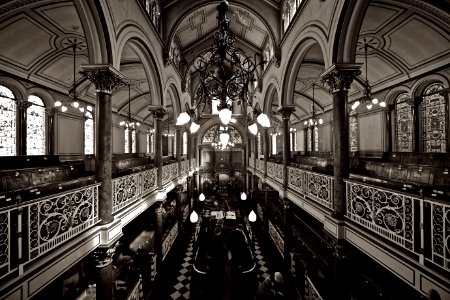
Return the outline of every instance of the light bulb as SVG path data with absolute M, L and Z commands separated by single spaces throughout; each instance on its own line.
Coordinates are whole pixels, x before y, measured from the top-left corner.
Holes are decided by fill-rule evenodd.
M 237 119 L 233 118 L 231 118 L 230 122 L 234 124 L 237 122 Z
M 182 125 L 187 124 L 190 120 L 190 116 L 186 112 L 182 112 L 177 118 L 176 125 Z
M 372 101 L 373 104 L 378 104 L 378 99 L 377 98 L 373 98 Z
M 199 217 L 197 213 L 195 211 L 194 209 L 190 215 L 190 221 L 191 223 L 195 223 L 197 222 Z
M 84 107 L 79 107 L 80 112 L 84 113 L 85 109 Z
M 220 141 L 222 145 L 225 145 L 223 146 L 227 145 L 230 137 L 228 133 L 220 133 L 219 138 Z
M 200 125 L 194 122 L 192 122 L 190 128 L 191 133 L 193 133 L 197 132 L 200 127 Z
M 57 100 L 54 104 L 55 107 L 58 107 L 62 105 L 62 102 L 58 101 Z
M 140 125 L 140 123 L 139 122 L 134 123 L 137 124 L 135 125 L 139 127 Z
M 257 124 L 255 123 L 251 124 L 253 125 L 248 126 L 249 131 L 254 135 L 256 135 L 258 131 Z
M 61 109 L 62 112 L 66 112 L 68 108 L 66 106 L 62 106 Z
M 307 126 L 308 125 L 308 121 L 304 121 L 304 125 Z
M 121 121 L 119 124 L 120 126 L 124 126 L 125 125 L 125 121 Z
M 224 125 L 227 125 L 231 120 L 232 112 L 228 108 L 224 108 L 219 111 L 219 117 L 221 121 Z
M 319 120 L 319 124 L 322 125 L 323 123 L 323 119 L 321 117 Z
M 242 192 L 241 195 L 241 200 L 246 200 L 247 198 L 247 196 L 245 192 Z
M 267 115 L 263 113 L 261 113 L 257 118 L 257 122 L 264 127 L 270 127 L 270 121 Z
M 87 106 L 87 110 L 91 112 L 93 109 L 93 107 L 89 105 Z
M 202 192 L 199 196 L 199 201 L 204 201 L 205 200 L 205 196 Z
M 351 109 L 354 110 L 361 104 L 359 103 L 361 102 L 357 101 L 352 105 Z
M 386 105 L 385 101 L 382 101 L 378 104 L 382 107 L 386 107 Z
M 79 106 L 79 103 L 76 101 L 72 103 L 72 106 L 76 108 L 80 107 Z
M 372 104 L 368 103 L 370 104 L 367 104 L 367 108 L 369 111 L 372 107 Z
M 250 222 L 255 222 L 257 218 L 256 213 L 255 214 L 254 210 L 252 210 L 249 215 L 248 218 Z

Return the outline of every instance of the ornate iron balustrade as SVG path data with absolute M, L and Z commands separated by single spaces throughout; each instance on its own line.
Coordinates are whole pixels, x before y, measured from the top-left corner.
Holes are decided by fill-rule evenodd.
M 420 203 L 420 199 L 408 195 L 355 182 L 346 181 L 347 191 L 347 217 L 357 223 L 369 229 L 408 250 L 413 251 L 414 243 L 415 229 L 414 203 Z
M 181 161 L 181 174 L 186 174 L 189 170 L 189 161 L 187 160 L 183 161 Z
M 310 198 L 328 208 L 332 208 L 333 202 L 333 196 L 334 178 L 331 176 L 321 174 L 312 172 L 305 171 L 304 179 L 305 177 L 305 195 Z
M 269 227 L 269 234 L 280 253 L 283 258 L 284 256 L 284 241 L 282 236 L 279 232 L 277 228 L 273 225 L 271 221 L 270 220 L 268 221 Z
M 305 172 L 302 170 L 298 168 L 294 167 L 289 167 L 288 165 L 288 188 L 289 188 L 298 192 L 303 195 L 305 194 Z
M 139 173 L 132 174 L 116 178 L 112 180 L 112 188 L 113 204 L 112 211 L 113 213 L 119 211 L 122 207 L 126 206 L 131 203 L 136 201 L 140 197 L 139 186 L 140 188 L 139 179 Z
M 164 261 L 165 258 L 173 244 L 178 234 L 178 223 L 176 222 L 170 230 L 164 239 L 163 243 L 162 244 L 162 260 Z
M 129 294 L 127 298 L 127 300 L 143 300 L 143 291 L 142 280 L 142 276 L 143 275 L 139 274 L 139 279 Z
M 22 228 L 22 232 L 29 232 L 28 241 L 28 247 L 29 251 L 28 256 L 30 261 L 54 249 L 68 240 L 96 224 L 99 220 L 98 213 L 98 184 L 91 185 L 64 193 L 39 199 L 29 204 L 19 206 L 18 208 L 26 212 L 28 228 Z
M 275 178 L 275 180 L 282 184 L 283 184 L 284 169 L 282 164 L 278 164 L 270 162 L 267 162 L 267 175 L 270 177 Z
M 178 163 L 173 163 L 169 165 L 170 175 L 169 179 L 172 180 L 178 177 L 179 173 L 178 175 Z
M 11 240 L 12 235 L 11 233 L 15 230 L 14 225 L 15 221 L 12 221 L 12 216 L 17 210 L 14 206 L 14 208 L 6 210 L 0 212 L 0 278 L 16 270 L 17 270 L 17 266 L 13 266 L 11 254 L 12 249 L 11 245 L 17 241 Z
M 306 274 L 305 276 L 305 298 L 308 300 L 323 300 L 323 299 L 314 285 L 311 280 Z
M 262 173 L 264 173 L 264 161 L 260 160 L 261 159 L 256 159 L 256 170 Z
M 431 230 L 430 234 L 431 244 L 431 257 L 426 259 L 429 261 L 443 268 L 448 271 L 450 270 L 450 246 L 449 242 L 450 238 L 450 204 L 446 203 L 440 203 L 435 201 L 425 200 L 424 202 L 430 206 L 430 214 L 424 213 L 423 219 L 425 224 L 431 224 Z
M 156 178 L 157 174 L 156 169 L 152 169 L 116 178 L 112 180 L 112 193 L 113 203 L 112 212 L 114 213 L 118 211 L 124 207 L 140 199 L 153 191 L 157 188 L 157 183 Z
M 196 158 L 192 158 L 191 157 L 190 162 L 191 169 L 195 169 L 196 167 Z
M 173 165 L 164 165 L 162 168 L 162 184 L 165 184 L 169 182 L 171 178 L 171 166 Z

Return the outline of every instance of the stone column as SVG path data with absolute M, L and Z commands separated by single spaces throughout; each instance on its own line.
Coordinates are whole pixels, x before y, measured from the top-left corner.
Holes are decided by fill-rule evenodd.
M 267 163 L 269 158 L 270 152 L 270 139 L 269 128 L 265 128 L 267 127 L 263 128 L 263 139 L 264 145 L 263 149 L 264 153 L 264 175 L 266 178 L 267 174 Z
M 97 248 L 93 254 L 94 261 L 95 265 L 96 275 L 96 299 L 103 300 L 109 300 L 114 298 L 113 291 L 113 268 L 112 264 L 115 248 Z
M 18 124 L 20 124 L 18 132 L 17 155 L 27 155 L 26 151 L 27 149 L 27 110 L 32 104 L 31 102 L 24 100 L 18 100 L 16 102 L 18 109 L 19 114 L 18 115 Z
M 181 236 L 183 233 L 183 211 L 182 198 L 183 188 L 181 185 L 177 185 L 175 189 L 176 195 L 177 193 L 176 199 L 176 203 L 175 212 L 176 218 L 178 225 L 178 234 Z
M 291 252 L 293 236 L 292 231 L 292 218 L 291 213 L 289 208 L 290 206 L 290 201 L 288 198 L 284 198 L 283 201 L 283 217 L 284 245 L 284 259 L 285 269 L 288 270 L 290 269 L 291 261 L 290 252 Z
M 351 263 L 350 254 L 348 250 L 348 246 L 344 246 L 343 244 L 336 243 L 333 248 L 333 259 L 331 263 L 332 285 L 332 299 L 337 300 L 348 300 L 352 299 L 351 294 L 351 290 L 353 282 L 355 282 L 355 274 L 354 269 Z
M 386 125 L 385 131 L 386 133 L 387 147 L 386 151 L 388 152 L 392 152 L 393 150 L 393 144 L 392 125 L 393 127 L 392 118 L 392 112 L 395 108 L 395 105 L 391 104 L 390 104 L 384 109 L 385 113 L 386 119 L 385 127 Z
M 112 210 L 112 186 L 111 182 L 112 164 L 112 115 L 111 100 L 113 91 L 117 88 L 123 85 L 123 75 L 109 65 L 83 65 L 81 73 L 85 76 L 95 85 L 96 89 L 95 124 L 95 136 L 96 140 L 95 147 L 96 162 L 95 167 L 95 171 L 96 181 L 102 183 L 98 190 L 99 206 L 99 216 L 101 220 L 101 224 L 106 224 L 113 221 Z
M 163 210 L 162 206 L 159 206 L 159 207 L 155 209 L 156 219 L 155 241 L 155 253 L 157 256 L 156 260 L 157 270 L 158 270 L 161 265 L 162 261 L 162 241 L 164 220 L 163 219 Z
M 182 143 L 181 145 L 182 137 L 182 131 L 183 127 L 181 126 L 176 126 L 176 131 L 175 135 L 176 143 L 176 158 L 178 169 L 178 174 L 181 175 L 181 161 Z
M 282 114 L 283 122 L 283 175 L 284 173 L 283 180 L 283 188 L 286 189 L 288 185 L 288 170 L 287 168 L 290 164 L 291 153 L 290 148 L 290 116 L 295 110 L 295 105 L 283 105 L 276 110 Z
M 336 64 L 331 67 L 322 74 L 322 80 L 328 84 L 333 95 L 333 138 L 334 189 L 333 194 L 334 198 L 333 202 L 334 218 L 342 219 L 346 212 L 346 188 L 344 180 L 349 178 L 349 152 L 348 111 L 347 107 L 348 101 L 348 91 L 353 80 L 360 72 L 360 64 Z
M 47 120 L 48 136 L 47 147 L 49 156 L 50 155 L 55 155 L 55 117 L 57 110 L 56 108 L 50 107 L 46 109 Z
M 163 185 L 162 184 L 162 121 L 167 111 L 164 106 L 158 106 L 156 107 L 151 107 L 149 110 L 154 118 L 154 141 L 155 145 L 154 152 L 154 165 L 157 170 L 157 183 L 158 189 L 162 189 Z

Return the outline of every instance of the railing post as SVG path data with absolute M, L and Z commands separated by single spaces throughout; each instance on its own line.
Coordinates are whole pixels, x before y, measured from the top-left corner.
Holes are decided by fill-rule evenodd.
M 157 168 L 157 185 L 158 189 L 163 189 L 162 176 L 162 121 L 167 111 L 164 106 L 157 106 L 155 107 L 151 107 L 149 110 L 153 116 L 155 121 L 154 122 L 155 131 L 154 134 L 154 140 L 155 146 L 154 155 L 155 153 L 154 162 L 155 168 Z
M 289 126 L 290 116 L 295 110 L 295 105 L 284 105 L 280 107 L 276 110 L 282 114 L 283 122 L 283 188 L 287 190 L 288 181 L 287 168 L 290 164 L 290 158 L 291 154 L 290 149 L 290 135 Z

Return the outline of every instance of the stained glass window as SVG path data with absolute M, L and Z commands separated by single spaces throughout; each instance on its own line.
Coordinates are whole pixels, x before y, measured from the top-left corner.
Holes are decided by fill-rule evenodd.
M 155 151 L 154 135 L 154 132 L 153 132 L 151 133 L 150 134 L 150 153 L 154 153 Z
M 257 136 L 258 150 L 258 155 L 263 154 L 262 147 L 261 134 L 259 131 Z
M 314 151 L 319 151 L 319 133 L 318 126 L 314 126 Z
M 187 155 L 188 147 L 188 137 L 187 132 L 183 132 L 183 137 L 182 135 L 183 143 L 183 149 L 182 153 L 183 155 Z
M 0 156 L 12 156 L 16 155 L 16 103 L 14 94 L 11 90 L 4 86 L 0 85 Z
M 124 148 L 124 153 L 129 153 L 129 129 L 127 128 L 125 128 L 124 133 L 124 144 L 125 150 Z
M 132 149 L 132 153 L 136 153 L 137 152 L 136 150 L 137 146 L 136 135 L 137 132 L 134 130 L 132 130 L 131 133 L 131 137 Z
M 42 99 L 34 95 L 30 95 L 27 100 L 33 104 L 27 109 L 27 134 L 26 151 L 27 155 L 45 155 L 46 138 L 45 140 L 46 132 L 45 127 L 46 121 L 45 123 L 46 118 L 45 109 Z
M 146 139 L 146 152 L 149 153 L 150 153 L 150 134 L 152 133 L 147 132 Z
M 312 129 L 309 127 L 308 126 L 307 133 L 307 151 L 312 151 Z
M 90 112 L 86 112 L 85 116 L 84 129 L 84 153 L 87 154 L 94 154 L 94 123 L 93 116 Z
M 412 124 L 414 124 L 413 115 L 413 106 L 405 101 L 410 98 L 409 93 L 402 93 L 398 95 L 395 101 L 396 108 L 395 113 L 395 128 L 396 148 L 395 148 L 397 152 L 413 152 L 414 136 L 414 129 Z
M 434 83 L 427 87 L 424 93 L 425 95 L 434 93 L 435 94 L 423 97 L 422 108 L 422 116 L 423 121 L 422 125 L 423 131 L 423 146 L 424 152 L 446 152 L 447 146 L 447 118 L 446 105 L 444 96 L 436 92 L 444 88 L 441 83 Z
M 358 121 L 355 109 L 350 112 L 349 119 L 349 135 L 350 151 L 353 152 L 358 151 Z
M 272 134 L 271 136 L 272 142 L 272 154 L 275 155 L 277 154 L 277 142 L 276 138 L 277 136 L 276 134 Z

